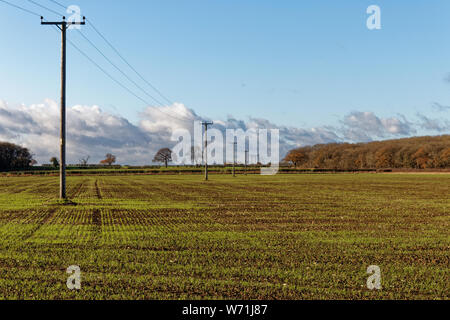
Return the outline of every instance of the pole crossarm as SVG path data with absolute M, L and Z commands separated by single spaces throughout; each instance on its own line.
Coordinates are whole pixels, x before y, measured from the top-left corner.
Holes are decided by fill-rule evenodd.
M 87 19 L 83 16 L 83 21 L 81 22 L 66 21 L 64 15 L 63 17 L 63 21 L 53 22 L 49 21 L 45 21 L 43 16 L 41 16 L 41 25 L 57 25 L 55 26 L 64 25 L 84 25 L 86 24 L 85 20 Z

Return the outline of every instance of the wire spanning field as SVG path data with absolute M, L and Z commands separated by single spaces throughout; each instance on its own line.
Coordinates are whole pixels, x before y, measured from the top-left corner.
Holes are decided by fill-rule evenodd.
M 61 207 L 55 200 L 58 189 L 58 178 L 51 177 L 0 178 L 0 297 L 8 299 L 222 299 L 449 299 L 450 199 L 450 175 L 407 175 L 343 174 L 339 175 L 281 175 L 272 177 L 252 176 L 213 176 L 211 181 L 205 182 L 198 176 L 136 176 L 68 177 L 68 194 L 75 204 Z M 383 289 L 379 291 L 368 291 L 366 270 L 369 265 L 380 265 Z M 67 267 L 72 265 L 80 266 L 82 274 L 82 290 L 71 291 L 66 287 Z

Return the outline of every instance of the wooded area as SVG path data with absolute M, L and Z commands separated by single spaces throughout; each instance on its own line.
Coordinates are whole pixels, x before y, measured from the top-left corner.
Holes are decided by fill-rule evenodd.
M 399 139 L 355 144 L 343 143 L 323 144 L 298 148 L 290 151 L 284 160 L 291 163 L 296 167 L 305 168 L 340 169 L 346 170 L 353 169 L 405 168 L 420 169 L 440 168 L 450 168 L 450 135 L 445 135 L 430 137 L 430 136 Z

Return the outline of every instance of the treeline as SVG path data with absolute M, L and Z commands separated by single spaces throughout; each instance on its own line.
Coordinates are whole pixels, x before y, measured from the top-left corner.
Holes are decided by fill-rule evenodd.
M 414 169 L 434 169 L 450 168 L 450 135 L 442 135 L 444 136 L 426 137 L 418 137 L 366 143 L 351 144 L 347 143 L 334 143 L 303 147 L 296 149 L 290 151 L 284 160 L 300 168 L 315 168 L 348 170 L 357 169 L 403 168 Z
M 0 142 L 0 171 L 6 171 L 13 170 L 24 169 L 28 168 L 35 163 L 33 159 L 31 154 L 28 149 L 17 145 L 5 142 Z

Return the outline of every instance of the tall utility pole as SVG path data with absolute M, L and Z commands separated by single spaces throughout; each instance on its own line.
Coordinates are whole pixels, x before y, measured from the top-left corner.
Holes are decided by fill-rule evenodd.
M 203 127 L 204 125 L 205 130 L 205 134 L 204 149 L 204 153 L 205 171 L 205 179 L 207 182 L 208 178 L 208 165 L 207 148 L 207 138 L 208 140 L 207 134 L 208 126 L 213 125 L 213 122 L 202 122 Z
M 236 169 L 235 171 L 236 163 L 236 152 L 237 142 L 235 142 L 237 141 L 233 142 L 233 177 L 236 177 Z
M 46 22 L 42 16 L 41 18 L 41 25 L 54 25 L 58 27 L 62 33 L 62 41 L 61 52 L 62 56 L 61 65 L 61 97 L 60 142 L 60 199 L 66 199 L 66 33 L 68 25 L 85 25 L 85 17 L 83 17 L 83 22 L 67 22 L 63 16 L 63 21 L 57 22 Z

